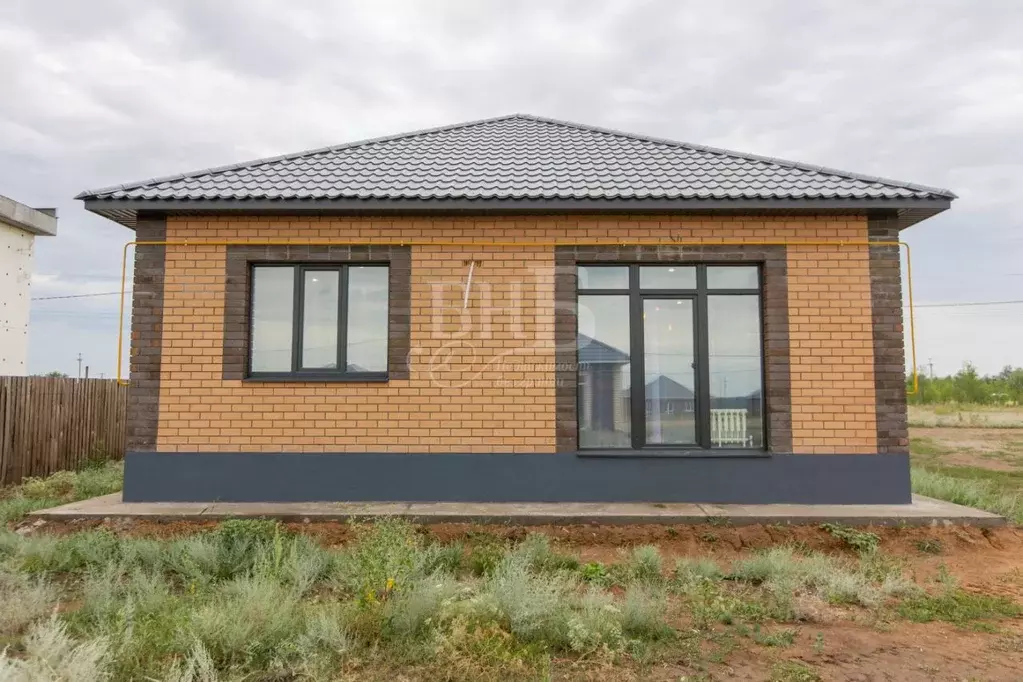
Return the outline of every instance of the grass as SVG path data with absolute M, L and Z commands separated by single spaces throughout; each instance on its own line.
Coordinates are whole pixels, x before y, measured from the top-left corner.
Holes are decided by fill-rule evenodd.
M 962 441 L 951 435 L 943 439 L 940 431 L 930 437 L 913 436 L 910 441 L 913 492 L 919 494 L 997 513 L 1017 524 L 1023 523 L 1023 437 L 1007 427 L 989 431 L 975 443 L 969 439 Z M 928 413 L 941 416 L 945 410 L 938 405 Z M 1013 414 L 1023 419 L 1023 412 L 1017 409 Z M 951 458 L 958 454 L 965 456 L 957 460 Z M 1022 422 L 1014 423 L 1018 427 L 1023 426 Z
M 780 655 L 797 640 L 797 624 L 829 621 L 839 612 L 863 621 L 945 621 L 960 627 L 987 628 L 1022 614 L 1018 605 L 1008 599 L 964 592 L 944 569 L 936 582 L 921 587 L 903 573 L 901 562 L 881 553 L 876 535 L 838 525 L 825 529 L 855 552 L 831 557 L 800 546 L 779 546 L 723 564 L 706 557 L 685 557 L 670 564 L 652 544 L 621 551 L 617 561 L 583 563 L 541 533 L 513 542 L 480 531 L 454 544 L 433 542 L 408 523 L 396 520 L 353 525 L 353 542 L 329 550 L 268 520 L 231 520 L 198 534 L 165 540 L 127 537 L 100 528 L 61 535 L 0 533 L 0 679 L 162 680 L 193 682 L 200 680 L 394 678 L 400 674 L 426 680 L 546 680 L 569 668 L 583 671 L 622 664 L 641 670 L 655 661 L 684 661 L 688 667 L 723 661 L 741 646 L 770 649 Z M 2 503 L 29 505 L 106 491 L 119 484 L 120 467 L 107 466 L 30 482 L 8 492 Z M 960 495 L 957 502 L 1009 506 L 993 478 L 964 478 L 927 471 L 922 482 L 935 486 L 935 475 L 952 480 L 946 494 Z M 780 660 L 770 671 L 772 681 L 818 680 L 817 672 L 800 662 Z M 924 544 L 919 551 L 939 554 L 941 545 Z
M 1017 524 L 1023 523 L 1023 489 L 1015 472 L 1000 472 L 970 467 L 943 467 L 939 469 L 919 467 L 912 467 L 912 488 L 914 493 L 992 512 L 1003 516 Z
M 978 596 L 958 590 L 950 576 L 926 590 L 902 575 L 900 563 L 871 550 L 837 558 L 794 547 L 776 547 L 723 565 L 703 557 L 683 558 L 669 571 L 658 548 L 647 545 L 623 552 L 618 563 L 582 564 L 542 535 L 531 535 L 516 543 L 472 536 L 468 546 L 431 542 L 405 521 L 389 520 L 354 527 L 355 540 L 342 548 L 326 549 L 269 521 L 237 520 L 188 537 L 166 540 L 131 538 L 96 529 L 59 536 L 0 534 L 0 638 L 9 651 L 0 662 L 0 678 L 34 679 L 56 662 L 83 680 L 337 679 L 338 671 L 370 673 L 404 670 L 417 679 L 470 680 L 547 679 L 557 666 L 644 665 L 656 660 L 721 661 L 742 645 L 783 650 L 794 643 L 797 631 L 790 624 L 816 621 L 831 607 L 920 621 L 944 620 L 961 626 L 1018 617 L 1018 607 L 1007 599 Z M 813 671 L 782 662 L 771 674 L 778 680 L 813 679 Z M 473 550 L 485 545 L 495 558 L 483 571 L 472 559 Z
M 25 516 L 33 511 L 116 492 L 122 489 L 123 467 L 122 462 L 104 462 L 95 464 L 74 472 L 60 472 L 44 478 L 28 478 L 20 485 L 7 488 L 0 491 L 0 525 L 22 520 Z
M 984 595 L 968 592 L 956 587 L 951 587 L 937 594 L 919 594 L 900 603 L 897 610 L 902 617 L 914 622 L 944 621 L 962 626 L 981 621 L 1008 619 L 1020 616 L 1023 612 L 1019 606 L 1005 597 Z

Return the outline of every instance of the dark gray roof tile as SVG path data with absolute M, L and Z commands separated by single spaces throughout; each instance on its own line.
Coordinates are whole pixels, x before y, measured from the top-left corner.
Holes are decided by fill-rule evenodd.
M 141 200 L 368 199 L 391 200 L 420 199 L 642 200 L 650 199 L 955 199 L 950 191 L 826 168 L 518 114 L 364 141 L 84 192 L 77 198 L 91 200 Z

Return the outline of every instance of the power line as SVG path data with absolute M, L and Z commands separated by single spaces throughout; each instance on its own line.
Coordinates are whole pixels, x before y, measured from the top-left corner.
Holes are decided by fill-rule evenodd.
M 35 297 L 30 300 L 34 301 L 38 301 L 81 298 L 101 296 L 116 295 L 120 294 L 120 291 L 114 291 L 110 292 L 105 292 L 84 294 L 55 296 L 39 297 Z M 126 291 L 125 294 L 130 294 L 130 291 Z
M 960 307 L 987 306 L 1001 305 L 1023 304 L 1023 300 L 1007 300 L 1003 301 L 992 301 L 970 302 L 937 303 L 929 304 L 916 304 L 914 308 Z

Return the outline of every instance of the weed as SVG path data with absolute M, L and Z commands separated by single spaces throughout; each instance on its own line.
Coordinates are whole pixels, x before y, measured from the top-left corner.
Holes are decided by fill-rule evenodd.
M 583 579 L 588 582 L 600 585 L 607 585 L 609 582 L 609 573 L 607 567 L 603 564 L 599 562 L 591 562 L 582 566 L 580 570 L 580 574 Z
M 549 539 L 545 534 L 532 533 L 514 549 L 513 553 L 522 555 L 532 570 L 539 572 L 556 572 L 562 570 L 575 570 L 579 568 L 579 561 L 573 557 L 556 553 L 552 550 Z
M 917 549 L 922 553 L 936 555 L 942 554 L 944 550 L 943 546 L 940 540 L 935 538 L 919 539 L 914 543 Z
M 471 573 L 476 576 L 488 576 L 493 574 L 500 564 L 505 554 L 505 550 L 495 539 L 478 544 L 472 546 L 467 561 L 468 567 Z
M 102 639 L 77 642 L 69 636 L 64 626 L 55 617 L 45 623 L 34 626 L 25 641 L 25 655 L 20 658 L 9 658 L 6 651 L 0 652 L 0 679 L 30 682 L 98 682 L 107 678 L 106 670 L 110 655 L 107 643 Z
M 798 569 L 793 553 L 789 549 L 782 547 L 776 547 L 756 554 L 750 558 L 735 561 L 729 578 L 745 581 L 757 585 L 770 581 L 784 580 L 795 575 Z
M 120 490 L 124 471 L 120 462 L 111 462 L 99 467 L 86 469 L 76 472 L 58 472 L 46 478 L 28 478 L 20 485 L 5 489 L 0 497 L 0 523 L 8 523 L 20 520 L 32 511 L 114 492 Z
M 901 575 L 888 575 L 883 580 L 880 587 L 880 593 L 886 597 L 899 598 L 919 595 L 922 591 L 920 587 L 910 580 Z
M 398 519 L 384 519 L 372 525 L 355 525 L 356 542 L 338 555 L 334 564 L 333 577 L 334 586 L 346 594 L 360 597 L 379 595 L 389 590 L 388 585 L 401 587 L 410 582 L 413 577 L 424 575 L 426 565 L 430 563 L 431 555 L 423 550 L 422 542 L 408 522 Z
M 764 631 L 759 624 L 754 626 L 751 636 L 754 642 L 762 646 L 782 648 L 792 646 L 795 640 L 796 635 L 796 631 L 791 629 L 785 629 L 768 632 Z
M 627 589 L 621 608 L 621 625 L 623 633 L 627 636 L 638 639 L 649 640 L 663 639 L 673 632 L 665 622 L 664 617 L 666 606 L 666 596 L 663 592 L 647 586 L 633 586 Z
M 394 598 L 388 600 L 385 606 L 384 612 L 388 627 L 389 634 L 399 639 L 413 639 L 422 637 L 439 624 L 442 609 L 446 603 L 454 599 L 461 592 L 461 587 L 452 577 L 442 574 L 438 574 L 417 580 L 397 592 Z
M 705 558 L 684 558 L 678 560 L 676 564 L 673 579 L 676 584 L 685 585 L 698 580 L 720 580 L 723 576 L 721 569 L 713 560 Z
M 825 642 L 824 636 L 822 632 L 817 632 L 814 638 L 813 644 L 813 648 L 814 652 L 818 655 L 822 654 L 824 650 Z
M 634 549 L 627 563 L 628 573 L 630 580 L 643 583 L 660 583 L 663 579 L 663 560 L 658 548 L 651 545 L 646 545 Z
M 277 656 L 279 647 L 289 640 L 296 639 L 303 631 L 303 621 L 297 594 L 263 578 L 237 578 L 224 584 L 213 594 L 212 598 L 192 613 L 189 625 L 192 635 L 205 646 L 220 668 L 243 664 L 257 668 L 268 666 Z
M 543 641 L 558 647 L 566 644 L 566 630 L 570 607 L 569 598 L 576 584 L 567 574 L 537 575 L 530 572 L 527 564 L 520 557 L 510 556 L 504 559 L 484 587 L 484 597 L 493 607 L 498 617 L 507 627 L 509 631 L 524 642 Z
M 119 543 L 117 537 L 105 530 L 92 530 L 60 537 L 40 535 L 24 539 L 19 548 L 18 557 L 21 570 L 31 573 L 65 573 L 76 572 L 89 567 L 106 566 L 109 562 L 117 560 L 119 553 Z
M 220 523 L 213 532 L 214 537 L 219 541 L 228 544 L 238 543 L 255 545 L 260 544 L 269 544 L 278 535 L 285 531 L 278 521 L 271 519 L 253 519 L 242 518 L 238 519 L 227 519 Z
M 424 558 L 422 565 L 424 573 L 429 574 L 437 572 L 443 572 L 455 575 L 461 572 L 464 564 L 466 551 L 463 542 L 454 542 L 449 544 L 433 543 L 424 548 Z
M 578 609 L 568 615 L 566 625 L 566 636 L 568 648 L 574 652 L 586 654 L 602 648 L 611 651 L 618 649 L 623 645 L 623 632 L 619 610 L 615 605 L 612 597 L 608 593 L 591 588 L 587 590 L 580 601 Z
M 219 678 L 216 669 L 215 663 L 207 650 L 202 644 L 197 642 L 193 647 L 184 661 L 175 661 L 165 675 L 164 682 L 218 682 Z
M 990 478 L 999 475 L 1008 478 L 1001 472 L 989 472 L 971 467 L 953 468 L 943 468 L 941 472 L 915 466 L 912 470 L 912 488 L 914 493 L 985 510 L 1004 516 L 1018 524 L 1023 522 L 1023 495 L 1010 488 L 999 486 L 1000 479 Z
M 0 569 L 0 634 L 0 639 L 16 635 L 33 622 L 41 618 L 53 610 L 57 603 L 58 597 L 57 587 L 51 583 L 42 579 L 31 580 L 19 574 L 9 573 Z
M 934 579 L 936 583 L 942 586 L 947 590 L 956 588 L 958 586 L 958 582 L 954 575 L 952 575 L 945 563 L 941 563 L 938 567 L 937 574 Z
M 113 676 L 118 679 L 138 679 L 158 671 L 165 657 L 183 652 L 190 642 L 184 643 L 182 633 L 188 623 L 188 613 L 194 602 L 190 598 L 174 595 L 169 584 L 162 574 L 111 564 L 103 569 L 86 575 L 82 588 L 80 608 L 64 614 L 68 625 L 75 636 L 90 637 L 100 633 L 109 644 L 113 657 L 111 664 Z
M 899 615 L 913 622 L 924 622 L 941 621 L 953 623 L 961 626 L 984 620 L 998 620 L 1017 617 L 1023 614 L 1023 609 L 1007 597 L 975 594 L 958 588 L 947 589 L 936 595 L 922 594 L 908 598 L 899 603 L 896 608 Z
M 843 542 L 849 547 L 861 553 L 867 553 L 875 551 L 879 547 L 880 541 L 879 536 L 874 533 L 866 531 L 862 531 L 846 526 L 839 524 L 826 523 L 821 525 L 821 529 Z
M 510 633 L 493 623 L 480 624 L 463 617 L 453 621 L 448 631 L 440 635 L 436 653 L 437 679 L 448 680 L 473 680 L 479 682 L 512 682 L 550 679 L 551 660 L 543 643 L 524 643 L 518 640 Z
M 691 616 L 693 627 L 700 630 L 710 629 L 715 623 L 730 624 L 738 622 L 761 622 L 769 616 L 770 610 L 763 600 L 762 595 L 749 589 L 725 590 L 720 583 L 703 580 L 690 585 L 683 595 Z
M 783 661 L 777 663 L 771 668 L 769 682 L 818 682 L 822 679 L 817 671 L 803 663 L 798 661 Z

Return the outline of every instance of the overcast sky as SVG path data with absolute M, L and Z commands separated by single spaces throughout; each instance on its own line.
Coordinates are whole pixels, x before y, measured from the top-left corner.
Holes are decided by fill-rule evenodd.
M 71 198 L 80 190 L 373 136 L 522 111 L 951 188 L 960 196 L 951 210 L 903 233 L 913 247 L 915 295 L 919 304 L 1023 299 L 1023 3 L 1013 0 L 677 2 L 556 2 L 353 2 L 290 0 L 200 0 L 145 3 L 134 0 L 4 0 L 0 23 L 0 193 L 34 206 L 60 208 L 59 237 L 38 239 L 33 298 L 117 290 L 121 248 L 132 232 L 86 212 Z M 967 359 L 989 373 L 1008 363 L 1023 365 L 1023 305 L 919 309 L 917 323 L 919 359 L 939 373 L 954 371 Z M 61 370 L 75 375 L 79 351 L 96 375 L 115 371 L 117 296 L 33 302 L 29 371 Z

